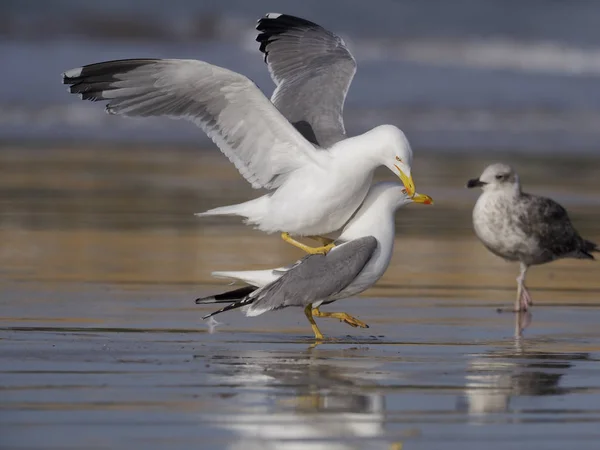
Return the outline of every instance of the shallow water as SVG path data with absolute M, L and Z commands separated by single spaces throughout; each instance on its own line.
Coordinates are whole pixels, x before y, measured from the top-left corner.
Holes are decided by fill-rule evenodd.
M 235 220 L 201 222 L 190 214 L 213 205 L 238 201 L 255 195 L 219 155 L 174 149 L 6 149 L 0 152 L 0 276 L 3 282 L 0 297 L 0 447 L 13 449 L 214 448 L 332 448 L 431 449 L 596 448 L 600 433 L 600 350 L 598 265 L 584 261 L 561 261 L 531 270 L 529 283 L 536 306 L 522 337 L 516 337 L 517 317 L 495 310 L 513 304 L 516 267 L 493 258 L 477 242 L 470 231 L 469 213 L 477 194 L 461 187 L 489 161 L 469 157 L 453 159 L 423 152 L 418 162 L 417 187 L 437 200 L 432 208 L 414 204 L 399 212 L 396 251 L 390 268 L 378 285 L 361 297 L 338 302 L 326 309 L 345 311 L 370 324 L 370 329 L 355 329 L 325 318 L 317 323 L 331 340 L 316 346 L 301 310 L 290 309 L 249 319 L 236 312 L 217 316 L 218 325 L 211 327 L 199 318 L 212 308 L 194 306 L 194 298 L 227 288 L 226 284 L 210 279 L 210 270 L 272 267 L 295 260 L 300 254 L 279 240 L 240 226 Z M 598 240 L 599 166 L 594 160 L 551 161 L 507 159 L 515 162 L 528 189 L 561 199 L 586 237 Z
M 428 298 L 360 298 L 335 305 L 369 322 L 371 329 L 356 331 L 334 321 L 320 320 L 321 329 L 336 340 L 315 346 L 300 309 L 250 320 L 238 314 L 223 316 L 213 332 L 198 318 L 206 309 L 195 308 L 191 300 L 206 289 L 176 286 L 165 287 L 65 284 L 5 284 L 1 322 L 2 438 L 5 448 L 387 448 L 400 441 L 405 449 L 434 448 L 504 448 L 525 444 L 547 449 L 576 445 L 580 448 L 596 448 L 600 418 L 600 333 L 596 324 L 600 306 L 544 305 L 537 307 L 522 339 L 513 338 L 514 315 L 496 313 L 493 305 Z

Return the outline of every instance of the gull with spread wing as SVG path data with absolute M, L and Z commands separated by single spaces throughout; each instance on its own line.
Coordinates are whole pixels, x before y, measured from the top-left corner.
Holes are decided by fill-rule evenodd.
M 84 100 L 107 101 L 106 110 L 109 114 L 144 117 L 161 116 L 188 120 L 201 127 L 253 187 L 270 190 L 265 195 L 241 204 L 217 208 L 198 215 L 235 215 L 244 217 L 248 223 L 265 232 L 281 232 L 284 239 L 310 253 L 326 253 L 334 244 L 321 236 L 341 229 L 358 209 L 367 194 L 376 168 L 384 165 L 400 177 L 410 197 L 416 192 L 411 174 L 412 150 L 403 132 L 393 125 L 381 125 L 359 136 L 347 138 L 343 127 L 342 110 L 346 93 L 355 71 L 355 62 L 341 38 L 311 22 L 285 15 L 269 14 L 259 24 L 261 48 L 277 85 L 271 103 L 251 80 L 241 74 L 198 60 L 162 59 L 130 59 L 102 62 L 68 70 L 63 75 L 63 83 L 70 85 L 69 91 Z M 296 241 L 291 235 L 317 237 L 324 245 L 314 248 Z

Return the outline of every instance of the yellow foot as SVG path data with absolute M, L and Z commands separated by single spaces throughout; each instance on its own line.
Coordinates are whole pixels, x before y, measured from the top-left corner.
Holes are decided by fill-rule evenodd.
M 324 340 L 324 337 L 320 331 L 314 320 L 312 312 L 312 305 L 307 305 L 304 310 L 304 312 L 311 325 L 316 340 Z
M 285 241 L 310 254 L 321 254 L 326 255 L 335 245 L 332 243 L 319 247 L 311 247 L 300 242 L 291 237 L 288 233 L 282 233 L 281 237 Z
M 312 317 L 329 317 L 338 319 L 343 322 L 353 327 L 370 328 L 367 324 L 353 317 L 346 313 L 340 312 L 323 312 L 318 309 L 320 308 L 313 308 L 312 311 Z

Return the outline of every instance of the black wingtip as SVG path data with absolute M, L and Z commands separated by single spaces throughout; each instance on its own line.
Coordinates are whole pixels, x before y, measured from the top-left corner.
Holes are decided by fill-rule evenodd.
M 207 297 L 197 298 L 195 301 L 196 304 L 206 304 L 223 303 L 227 303 L 242 300 L 257 289 L 256 287 L 252 286 L 245 286 L 240 288 L 212 296 Z
M 114 88 L 114 82 L 118 80 L 120 75 L 145 65 L 156 63 L 158 59 L 126 59 L 122 60 L 107 61 L 83 66 L 65 71 L 62 75 L 62 84 L 69 85 L 68 92 L 74 94 L 78 94 L 82 100 L 88 100 L 93 101 L 106 100 L 104 93 Z M 107 109 L 108 114 L 112 112 Z
M 221 311 L 217 311 L 213 312 L 204 316 L 202 316 L 202 320 L 205 320 L 219 313 Z
M 320 27 L 318 24 L 299 17 L 286 14 L 274 13 L 267 13 L 266 15 L 257 21 L 256 29 L 260 31 L 267 31 L 278 32 L 280 33 L 292 28 L 309 28 Z
M 237 309 L 242 307 L 253 303 L 255 299 L 253 298 L 245 298 L 231 303 L 223 308 L 206 315 L 202 317 L 203 320 L 207 319 L 213 316 L 230 310 Z
M 264 60 L 266 61 L 268 54 L 267 48 L 269 44 L 276 40 L 278 35 L 282 34 L 292 29 L 299 29 L 322 28 L 317 24 L 312 22 L 298 17 L 285 14 L 273 13 L 269 13 L 257 21 L 256 28 L 259 32 L 255 40 L 260 43 L 259 51 L 265 55 Z

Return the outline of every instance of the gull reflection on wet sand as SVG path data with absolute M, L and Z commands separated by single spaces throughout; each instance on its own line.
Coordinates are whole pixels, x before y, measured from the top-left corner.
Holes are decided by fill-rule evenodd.
M 581 352 L 549 352 L 529 350 L 527 341 L 521 337 L 516 337 L 514 349 L 493 350 L 483 354 L 470 354 L 468 366 L 466 370 L 466 382 L 464 395 L 460 396 L 457 405 L 457 409 L 468 413 L 471 418 L 471 423 L 478 423 L 485 414 L 505 413 L 507 418 L 514 414 L 509 420 L 517 422 L 524 420 L 519 417 L 519 413 L 525 413 L 526 406 L 511 407 L 511 399 L 522 397 L 551 396 L 565 396 L 571 394 L 570 387 L 561 387 L 561 380 L 569 375 L 569 370 L 575 362 L 590 360 L 590 354 Z
M 277 352 L 251 351 L 238 355 L 213 356 L 213 360 L 223 374 L 215 374 L 215 382 L 230 385 L 251 386 L 253 390 L 235 395 L 235 402 L 241 405 L 255 405 L 231 414 L 223 414 L 210 418 L 216 425 L 237 432 L 239 439 L 227 448 L 266 449 L 274 448 L 331 449 L 386 448 L 381 438 L 384 434 L 385 404 L 384 395 L 377 390 L 376 377 L 368 372 L 361 373 L 361 369 L 372 370 L 369 366 L 363 367 L 359 364 L 336 363 L 337 352 L 328 352 L 311 348 L 306 351 L 290 354 Z

